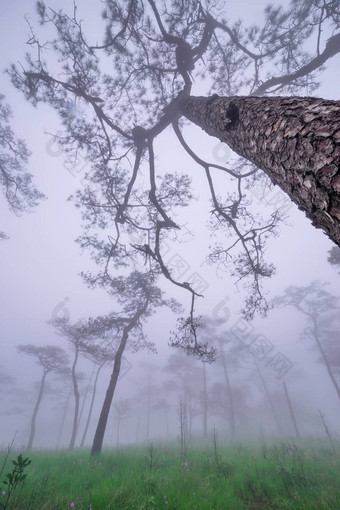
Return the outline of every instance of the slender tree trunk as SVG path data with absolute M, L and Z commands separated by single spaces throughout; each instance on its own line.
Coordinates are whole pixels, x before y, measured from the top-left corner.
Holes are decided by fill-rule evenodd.
M 205 365 L 203 362 L 203 368 L 202 366 L 203 372 L 203 393 L 202 397 L 203 413 L 203 434 L 205 439 L 207 439 L 208 435 L 208 408 L 207 395 L 207 391 L 206 370 Z
M 191 438 L 192 415 L 192 397 L 190 388 L 188 384 L 187 378 L 184 374 L 181 378 L 183 393 L 184 404 L 186 409 L 187 418 L 185 421 L 185 434 L 187 438 Z
M 75 400 L 75 406 L 73 424 L 72 433 L 69 448 L 71 451 L 74 447 L 77 433 L 78 424 L 79 404 L 80 397 L 79 393 L 77 380 L 76 375 L 76 366 L 79 354 L 79 350 L 77 346 L 75 346 L 75 354 L 71 372 L 72 374 L 73 389 Z
M 198 125 L 209 134 L 228 144 L 232 150 L 252 162 L 269 176 L 273 183 L 279 185 L 311 220 L 315 227 L 322 229 L 340 247 L 340 101 L 336 101 L 305 97 L 219 97 L 215 95 L 210 97 L 184 97 L 181 102 L 181 112 L 190 120 Z
M 232 440 L 234 439 L 235 435 L 235 420 L 234 407 L 232 391 L 230 383 L 229 376 L 225 360 L 224 354 L 221 343 L 220 345 L 220 350 L 223 368 L 225 376 L 226 382 L 227 391 L 229 402 L 229 408 L 230 416 L 229 416 L 231 431 L 231 436 Z
M 298 428 L 297 423 L 294 412 L 291 402 L 287 387 L 285 382 L 283 380 L 283 386 L 285 394 L 289 409 L 295 432 L 297 438 L 301 438 L 300 433 Z
M 148 299 L 142 308 L 136 312 L 136 313 L 131 319 L 128 325 L 124 327 L 121 341 L 115 356 L 114 364 L 109 385 L 106 394 L 97 427 L 95 434 L 91 451 L 91 455 L 95 455 L 101 453 L 108 418 L 120 371 L 122 358 L 130 331 L 137 325 L 139 320 L 146 311 L 148 306 Z
M 96 394 L 97 384 L 99 376 L 101 370 L 104 366 L 106 362 L 105 360 L 105 362 L 101 364 L 98 368 L 95 379 L 92 394 L 91 402 L 88 415 L 84 432 L 82 438 L 81 442 L 80 447 L 84 446 L 88 430 L 92 414 L 95 397 Z
M 31 451 L 32 449 L 34 437 L 35 436 L 36 418 L 40 405 L 44 391 L 45 381 L 48 371 L 44 370 L 44 372 L 41 381 L 37 400 L 34 409 L 33 414 L 31 420 L 31 425 L 30 434 L 28 442 L 26 449 L 27 451 Z
M 59 430 L 56 447 L 57 449 L 59 448 L 62 435 L 63 431 L 68 408 L 69 402 L 71 395 L 72 391 L 72 387 L 71 387 L 67 397 L 65 405 Z
M 186 425 L 187 419 L 187 407 L 184 400 L 183 401 L 182 397 L 179 403 L 178 413 L 180 429 L 180 439 L 181 451 L 181 455 L 184 455 L 186 451 L 186 441 L 187 437 L 186 433 L 187 429 Z
M 93 377 L 95 370 L 95 366 L 94 366 L 92 371 L 90 379 L 87 385 L 85 394 L 83 399 L 81 408 L 78 420 L 77 430 L 77 434 L 78 433 L 84 410 L 86 401 L 87 401 L 87 397 L 89 392 L 90 387 Z
M 125 327 L 124 329 L 120 344 L 115 357 L 113 369 L 103 405 L 95 434 L 91 452 L 91 455 L 99 454 L 101 451 L 105 432 L 108 418 L 109 414 L 120 371 L 122 358 L 125 348 L 129 333 Z
M 150 432 L 150 421 L 151 403 L 151 390 L 150 385 L 148 389 L 147 404 L 147 411 L 146 430 L 146 440 L 147 444 L 149 442 Z
M 188 394 L 187 411 L 187 435 L 190 442 L 192 439 L 192 431 L 193 413 L 193 409 L 192 394 L 189 390 Z
M 279 435 L 282 435 L 282 431 L 280 423 L 273 403 L 267 386 L 260 369 L 257 363 L 255 362 L 258 374 L 264 389 L 272 414 L 273 417 L 279 433 Z

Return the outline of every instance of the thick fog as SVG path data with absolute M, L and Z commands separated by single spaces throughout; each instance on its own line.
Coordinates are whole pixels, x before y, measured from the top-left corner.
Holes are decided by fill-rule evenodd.
M 155 352 L 145 349 L 135 353 L 129 346 L 123 356 L 123 361 L 105 435 L 104 445 L 126 444 L 159 440 L 177 439 L 180 435 L 181 410 L 185 406 L 186 426 L 191 437 L 201 439 L 210 436 L 214 426 L 222 438 L 231 439 L 266 434 L 272 436 L 324 436 L 321 411 L 333 433 L 337 431 L 340 418 L 340 402 L 312 334 L 302 334 L 310 325 L 308 317 L 292 306 L 274 305 L 265 318 L 257 316 L 249 323 L 240 315 L 247 291 L 219 266 L 205 262 L 210 245 L 215 241 L 207 227 L 211 206 L 205 178 L 196 165 L 180 147 L 172 129 L 168 128 L 156 139 L 157 167 L 167 172 L 182 171 L 193 177 L 194 202 L 179 213 L 176 208 L 174 219 L 183 226 L 177 238 L 167 244 L 166 262 L 175 267 L 182 281 L 195 280 L 202 298 L 196 300 L 195 313 L 202 316 L 206 326 L 203 336 L 216 350 L 216 360 L 209 365 L 168 344 L 178 316 L 167 308 L 160 309 L 148 319 L 145 329 L 148 341 L 155 343 Z M 30 212 L 17 216 L 10 211 L 4 196 L 0 197 L 0 229 L 10 238 L 0 241 L 1 303 L 0 313 L 1 335 L 0 377 L 1 393 L 0 445 L 6 446 L 14 436 L 16 445 L 26 445 L 30 434 L 31 419 L 38 396 L 43 370 L 35 358 L 17 350 L 19 345 L 58 346 L 67 351 L 71 365 L 75 351 L 49 322 L 62 317 L 72 322 L 111 313 L 116 305 L 104 289 L 89 289 L 80 276 L 81 272 L 96 271 L 96 265 L 89 253 L 73 241 L 82 234 L 81 213 L 68 198 L 84 185 L 85 176 L 92 164 L 81 153 L 76 169 L 69 170 L 62 147 L 53 141 L 53 134 L 61 128 L 58 117 L 47 104 L 33 107 L 11 83 L 7 74 L 3 73 L 1 91 L 14 112 L 10 123 L 17 136 L 25 140 L 30 151 L 29 170 L 33 175 L 35 185 L 47 198 Z M 285 202 L 287 221 L 281 224 L 279 235 L 268 240 L 266 258 L 277 267 L 275 273 L 264 282 L 264 291 L 269 302 L 290 286 L 305 287 L 316 281 L 331 295 L 339 297 L 339 269 L 326 261 L 333 244 L 321 230 L 317 230 L 305 216 L 287 197 Z M 74 399 L 71 375 L 50 372 L 46 378 L 46 383 L 36 422 L 34 448 L 62 448 L 69 446 L 74 412 Z M 80 414 L 76 445 L 91 446 L 113 365 L 112 359 L 100 370 L 88 432 L 84 437 L 98 366 L 80 352 L 76 370 L 80 395 Z M 31 24 L 37 28 L 35 1 L 5 2 L 1 8 L 1 71 L 23 60 Z M 201 156 L 218 163 L 233 158 L 230 150 L 195 126 L 186 128 L 186 137 Z M 313 95 L 338 100 L 340 60 L 338 55 L 328 61 L 320 77 L 320 86 Z M 90 31 L 94 41 L 101 42 L 104 29 L 100 15 L 102 3 L 82 1 L 78 8 L 84 31 Z M 228 1 L 230 19 L 243 18 L 246 23 L 260 22 L 266 1 Z M 190 310 L 190 295 L 161 277 L 159 283 L 168 298 L 175 298 L 184 306 L 183 316 Z M 254 187 L 253 204 L 267 214 L 277 207 L 277 187 L 261 198 Z M 339 323 L 333 329 L 333 361 L 339 358 Z M 193 84 L 193 95 L 205 94 L 204 85 L 197 82 Z M 48 2 L 58 8 L 73 9 L 69 1 Z M 233 410 L 228 395 L 228 384 L 232 393 Z M 48 28 L 44 27 L 42 36 L 48 38 Z M 340 380 L 334 364 L 334 377 Z M 220 196 L 224 192 L 221 179 Z

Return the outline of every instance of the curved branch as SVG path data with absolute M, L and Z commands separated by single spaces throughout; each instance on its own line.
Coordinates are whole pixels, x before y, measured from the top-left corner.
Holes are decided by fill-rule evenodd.
M 37 73 L 33 72 L 24 72 L 25 76 L 30 79 L 40 80 L 48 84 L 53 84 L 60 85 L 66 90 L 73 93 L 77 96 L 82 97 L 86 101 L 91 104 L 95 111 L 99 120 L 103 120 L 109 127 L 117 132 L 125 138 L 131 141 L 132 137 L 125 132 L 112 122 L 109 118 L 103 111 L 102 107 L 97 104 L 104 101 L 99 98 L 95 97 L 86 94 L 82 89 L 78 87 L 62 81 L 56 79 L 44 72 Z
M 164 27 L 159 13 L 154 1 L 152 0 L 148 0 L 149 3 L 152 9 L 156 19 L 159 28 L 163 37 L 164 41 L 170 44 L 175 44 L 177 45 L 182 43 L 183 39 L 179 37 L 175 36 L 172 35 L 167 32 Z
M 245 47 L 242 43 L 240 43 L 238 39 L 231 29 L 223 24 L 223 23 L 219 22 L 215 20 L 214 19 L 216 28 L 220 28 L 220 29 L 228 34 L 230 38 L 237 48 L 241 49 L 240 50 L 251 58 L 255 60 L 261 59 L 262 55 L 257 55 L 252 52 Z
M 116 223 L 124 223 L 125 219 L 123 215 L 128 205 L 129 200 L 132 189 L 137 177 L 143 152 L 143 146 L 138 144 L 134 165 L 133 172 L 130 180 L 128 184 L 124 199 L 122 204 L 118 206 L 117 210 L 117 214 L 115 220 Z
M 127 29 L 132 13 L 132 7 L 135 2 L 135 0 L 131 0 L 128 7 L 128 13 L 126 18 L 121 29 L 114 37 L 111 41 L 107 43 L 100 46 L 89 46 L 89 49 L 92 50 L 108 49 L 110 47 L 115 45 L 116 41 L 124 35 Z
M 277 85 L 281 87 L 285 86 L 297 79 L 307 75 L 321 67 L 327 60 L 335 55 L 340 52 L 340 34 L 337 34 L 328 39 L 325 49 L 322 54 L 318 55 L 307 64 L 303 66 L 297 71 L 293 73 L 279 77 L 273 77 L 268 80 L 260 85 L 256 90 L 251 93 L 252 96 L 260 96 L 264 94 L 268 89 Z

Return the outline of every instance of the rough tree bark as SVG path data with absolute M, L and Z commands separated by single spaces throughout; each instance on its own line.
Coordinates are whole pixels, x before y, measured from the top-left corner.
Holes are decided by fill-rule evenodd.
M 340 244 L 340 102 L 310 97 L 244 97 L 240 96 L 224 97 L 214 95 L 210 97 L 183 97 L 180 102 L 180 110 L 183 115 L 199 126 L 209 134 L 228 144 L 232 150 L 252 162 L 269 176 L 273 183 L 279 185 L 311 220 L 314 226 L 322 229 L 339 246 Z

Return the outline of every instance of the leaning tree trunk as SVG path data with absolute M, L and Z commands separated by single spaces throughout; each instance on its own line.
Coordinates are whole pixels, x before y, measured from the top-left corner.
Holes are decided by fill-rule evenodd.
M 315 318 L 316 317 L 311 317 L 313 322 L 313 324 L 312 333 L 317 345 L 323 361 L 326 367 L 327 371 L 328 374 L 339 399 L 340 399 L 340 387 L 334 374 L 329 360 L 327 355 L 323 347 L 319 337 L 318 330 L 317 322 Z
M 91 455 L 95 455 L 101 453 L 105 433 L 109 414 L 120 371 L 122 358 L 126 345 L 130 331 L 135 327 L 148 308 L 148 300 L 146 300 L 144 306 L 134 314 L 127 326 L 124 327 L 120 343 L 115 356 L 113 369 L 102 408 L 94 438 L 91 451 Z
M 315 227 L 322 229 L 340 247 L 340 101 L 336 101 L 307 97 L 219 97 L 215 95 L 210 97 L 191 97 L 183 98 L 180 103 L 181 113 L 208 133 L 226 143 L 238 154 L 252 162 L 269 176 L 273 183 L 279 185 L 311 220 Z
M 120 373 L 122 357 L 125 349 L 128 337 L 129 331 L 127 331 L 127 328 L 124 328 L 123 334 L 120 343 L 119 347 L 116 352 L 113 369 L 101 412 L 97 427 L 95 434 L 91 451 L 91 455 L 99 454 L 101 452 L 108 419 L 109 414 L 112 402 L 118 379 Z
M 294 428 L 297 439 L 301 437 L 297 423 L 293 408 L 291 401 L 285 381 L 283 381 L 283 385 L 284 391 L 288 406 L 290 414 Z

